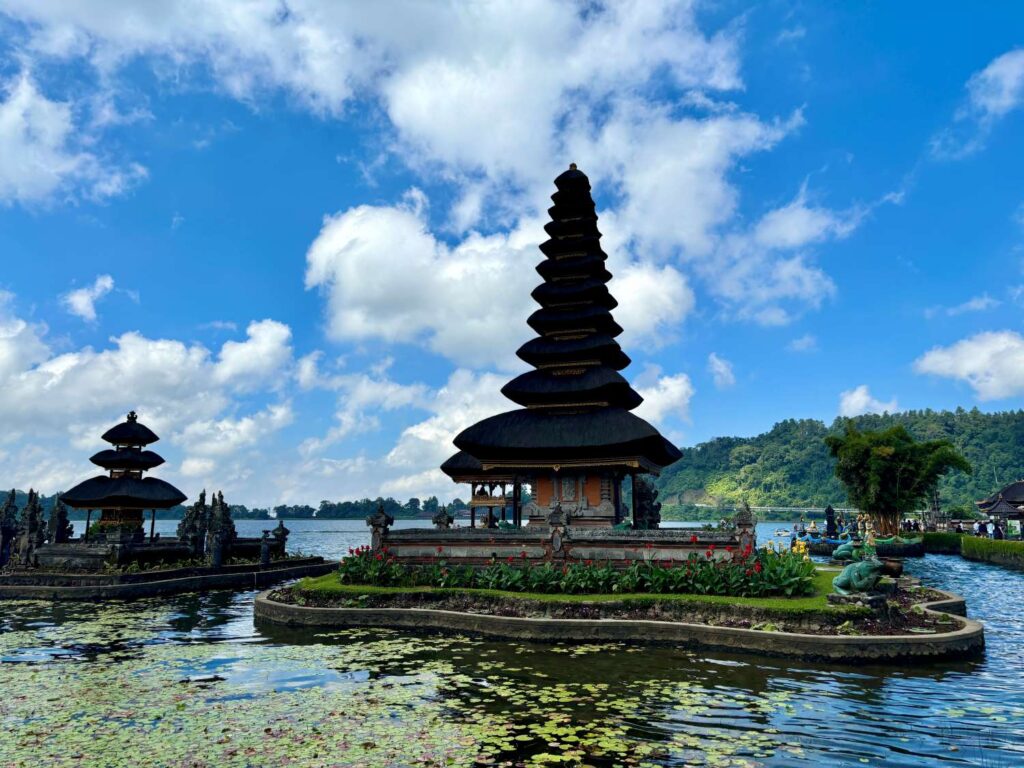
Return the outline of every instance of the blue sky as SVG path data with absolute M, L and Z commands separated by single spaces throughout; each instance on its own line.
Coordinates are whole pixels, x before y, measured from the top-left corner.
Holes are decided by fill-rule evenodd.
M 639 412 L 682 444 L 763 431 L 780 419 L 916 408 L 1019 409 L 1024 391 L 1024 338 L 1021 334 L 1024 240 L 1024 10 L 1016 3 L 955 4 L 647 3 L 350 3 L 267 0 L 251 3 L 0 0 L 0 473 L 7 483 L 56 491 L 91 473 L 87 459 L 104 429 L 133 407 L 162 435 L 163 475 L 192 495 L 207 486 L 245 504 L 298 503 L 357 496 L 457 494 L 437 469 L 462 426 L 509 406 L 497 389 L 520 368 L 513 351 L 525 340 L 551 180 L 573 161 L 591 176 L 632 366 L 626 372 L 647 400 Z

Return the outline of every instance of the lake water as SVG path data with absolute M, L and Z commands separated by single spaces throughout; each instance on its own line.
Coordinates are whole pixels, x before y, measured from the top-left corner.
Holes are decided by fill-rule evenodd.
M 971 615 L 986 622 L 988 647 L 983 659 L 902 667 L 847 667 L 723 653 L 607 644 L 545 645 L 488 641 L 457 636 L 420 636 L 394 631 L 297 632 L 252 624 L 252 593 L 188 595 L 109 606 L 0 602 L 0 766 L 361 766 L 460 765 L 965 766 L 1024 766 L 1024 574 L 941 555 L 906 562 L 923 582 L 967 595 Z M 361 521 L 289 521 L 292 548 L 336 558 L 369 539 Z M 258 535 L 268 521 L 237 521 L 241 535 Z M 759 541 L 771 538 L 777 524 L 760 524 Z M 158 531 L 173 533 L 174 521 L 158 521 Z

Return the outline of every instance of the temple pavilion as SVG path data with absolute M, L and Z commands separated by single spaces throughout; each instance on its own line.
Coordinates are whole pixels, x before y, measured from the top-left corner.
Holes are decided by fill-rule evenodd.
M 99 530 L 122 531 L 131 538 L 143 537 L 143 513 L 149 510 L 168 509 L 184 502 L 188 497 L 170 483 L 155 477 L 143 477 L 143 473 L 164 463 L 164 459 L 146 447 L 160 440 L 154 432 L 138 421 L 137 414 L 132 410 L 123 422 L 109 429 L 102 435 L 102 439 L 113 446 L 97 453 L 90 459 L 92 463 L 108 471 L 109 475 L 100 475 L 87 480 L 61 494 L 61 502 L 72 507 L 90 510 L 102 510 L 98 524 Z
M 631 412 L 643 401 L 620 372 L 631 363 L 615 339 L 623 332 L 611 312 L 618 305 L 607 286 L 610 280 L 588 177 L 573 164 L 557 178 L 545 230 L 550 238 L 539 246 L 545 258 L 536 268 L 543 281 L 531 294 L 540 306 L 527 320 L 537 336 L 521 346 L 516 354 L 533 368 L 504 385 L 502 393 L 520 407 L 483 420 L 462 431 L 453 441 L 459 450 L 440 467 L 453 481 L 471 485 L 470 506 L 474 526 L 478 509 L 485 511 L 487 527 L 495 527 L 497 510 L 504 521 L 510 508 L 513 525 L 546 525 L 550 512 L 558 507 L 572 526 L 612 527 L 623 521 L 622 487 L 624 479 L 656 474 L 682 456 L 679 450 L 648 423 Z M 522 488 L 529 485 L 532 500 L 522 506 Z

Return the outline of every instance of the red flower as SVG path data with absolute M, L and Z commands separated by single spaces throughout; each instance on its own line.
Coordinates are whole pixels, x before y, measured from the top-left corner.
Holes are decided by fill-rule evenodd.
M 511 555 L 509 555 L 506 560 L 509 565 L 513 564 L 515 558 Z
M 753 571 L 749 568 L 747 570 L 746 568 L 745 574 L 748 578 L 749 577 L 752 575 Z
M 590 566 L 591 566 L 593 561 L 588 559 L 589 560 L 585 560 L 585 565 L 589 567 Z
M 730 554 L 733 550 L 733 547 L 727 545 L 725 548 L 726 552 L 730 552 Z
M 646 549 L 651 549 L 653 546 L 654 545 L 650 542 L 648 542 L 644 544 Z
M 383 555 L 378 553 L 377 555 L 376 553 L 375 560 L 378 561 L 382 561 L 383 559 Z
M 754 566 L 754 571 L 758 573 L 762 572 L 762 566 L 760 562 L 756 562 Z
M 527 557 L 527 552 L 524 550 L 522 550 L 520 555 L 521 559 L 526 559 Z
M 713 555 L 712 549 L 708 549 L 705 554 L 705 555 L 707 559 L 711 559 Z
M 712 551 L 715 549 L 715 545 L 716 544 L 712 543 L 708 545 L 708 549 Z
M 695 544 L 698 542 L 698 538 L 696 534 L 690 536 L 690 542 L 691 544 Z
M 438 546 L 435 551 L 439 554 L 443 553 L 443 548 L 442 546 Z

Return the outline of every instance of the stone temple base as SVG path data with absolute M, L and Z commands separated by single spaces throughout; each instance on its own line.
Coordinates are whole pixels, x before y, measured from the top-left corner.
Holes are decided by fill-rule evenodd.
M 268 566 L 250 565 L 234 565 L 217 568 L 208 567 L 182 568 L 111 574 L 58 572 L 38 569 L 0 573 L 0 599 L 21 599 L 85 601 L 102 600 L 128 600 L 167 594 L 225 589 L 243 590 L 256 589 L 289 579 L 323 575 L 337 569 L 337 562 L 327 562 L 321 557 L 275 561 Z
M 455 564 L 481 566 L 496 560 L 513 559 L 517 562 L 605 562 L 624 568 L 637 561 L 682 562 L 694 554 L 705 558 L 710 548 L 713 558 L 730 558 L 741 551 L 748 541 L 731 532 L 687 529 L 626 530 L 571 526 L 567 528 L 530 527 L 512 530 L 455 528 L 451 529 L 411 529 L 389 530 L 381 541 L 389 556 L 408 564 L 434 563 L 441 559 Z

